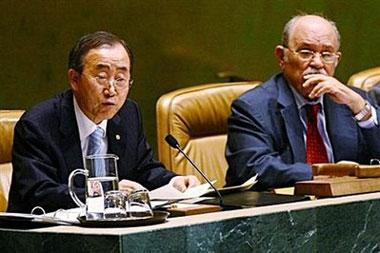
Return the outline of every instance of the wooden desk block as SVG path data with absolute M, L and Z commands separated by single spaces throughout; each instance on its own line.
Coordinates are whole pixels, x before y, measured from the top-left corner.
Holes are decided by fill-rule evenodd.
M 212 212 L 221 211 L 222 209 L 221 207 L 217 205 L 197 204 L 189 204 L 182 206 L 180 205 L 182 204 L 177 204 L 177 207 L 172 207 L 166 210 L 170 213 L 170 217 L 185 216 Z
M 372 192 L 380 191 L 380 178 L 360 178 L 349 176 L 342 177 L 318 177 L 314 180 L 297 182 L 295 186 L 295 195 L 314 195 L 318 197 L 327 197 L 347 195 L 354 194 Z
M 360 165 L 356 163 L 350 162 L 343 162 L 339 163 L 321 163 L 312 165 L 312 171 L 314 176 L 325 175 L 338 177 L 347 176 L 351 176 L 361 178 L 373 178 L 380 177 L 380 165 Z

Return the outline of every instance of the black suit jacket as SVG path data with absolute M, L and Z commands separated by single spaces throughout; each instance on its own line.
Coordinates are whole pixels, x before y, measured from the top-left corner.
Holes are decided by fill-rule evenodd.
M 67 184 L 69 175 L 72 170 L 83 167 L 83 161 L 78 129 L 73 104 L 73 94 L 70 90 L 37 105 L 23 115 L 16 125 L 13 149 L 13 174 L 9 198 L 9 204 L 8 211 L 15 212 L 30 212 L 32 208 L 38 205 L 42 207 L 47 211 L 53 211 L 58 209 L 76 207 L 69 195 Z M 127 179 L 136 181 L 149 189 L 153 189 L 168 183 L 175 174 L 165 169 L 163 165 L 153 159 L 152 151 L 146 140 L 143 130 L 140 112 L 136 103 L 128 98 L 124 105 L 114 117 L 107 122 L 108 153 L 116 154 L 119 158 L 118 165 L 119 179 Z M 80 198 L 84 201 L 84 178 L 77 176 L 75 182 Z M 117 134 L 121 138 L 116 138 Z
M 306 154 L 303 133 L 303 128 L 293 94 L 282 74 L 278 74 L 263 84 L 247 92 L 235 100 L 232 105 L 232 113 L 228 122 L 228 136 L 226 152 L 226 156 L 229 166 L 226 177 L 227 186 L 240 184 L 258 173 L 258 183 L 253 187 L 258 190 L 277 187 L 293 186 L 295 182 L 303 180 L 310 180 L 312 176 L 311 168 L 305 161 Z M 370 158 L 380 158 L 380 127 L 375 127 L 368 129 L 360 128 L 354 119 L 351 111 L 346 105 L 338 104 L 331 100 L 328 96 L 324 96 L 324 108 L 327 132 L 331 142 L 335 161 L 349 160 L 361 163 L 368 163 Z M 367 94 L 361 90 L 354 90 L 367 99 Z M 379 110 L 377 110 L 377 119 L 380 124 Z

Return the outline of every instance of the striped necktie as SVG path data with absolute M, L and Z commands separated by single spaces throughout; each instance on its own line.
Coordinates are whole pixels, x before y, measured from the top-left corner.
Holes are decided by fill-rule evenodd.
M 104 134 L 104 130 L 102 128 L 98 127 L 90 134 L 88 144 L 87 155 L 92 155 L 99 154 L 101 153 L 101 149 L 102 139 Z M 105 165 L 101 160 L 97 159 L 95 161 L 94 159 L 95 172 L 95 176 L 99 177 L 104 176 L 105 176 Z

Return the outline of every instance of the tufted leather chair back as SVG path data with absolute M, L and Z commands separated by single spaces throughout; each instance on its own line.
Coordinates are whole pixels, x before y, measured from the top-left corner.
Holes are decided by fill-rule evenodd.
M 20 110 L 0 110 L 0 211 L 5 211 L 7 207 L 9 190 L 11 181 L 12 173 L 11 155 L 12 151 L 13 139 L 14 132 L 13 131 L 16 123 L 22 115 L 24 111 Z
M 227 168 L 227 163 L 224 156 L 227 134 L 227 120 L 230 114 L 230 106 L 233 100 L 246 91 L 260 84 L 257 80 L 251 82 L 226 83 L 208 84 L 185 88 L 173 91 L 160 97 L 156 105 L 157 123 L 157 130 L 158 152 L 159 160 L 163 162 L 167 168 L 179 174 L 185 175 L 190 174 L 196 175 L 202 181 L 204 181 L 200 175 L 192 168 L 190 163 L 176 150 L 170 148 L 164 139 L 170 132 L 178 141 L 180 145 L 189 156 L 211 180 L 217 179 L 216 187 L 222 187 L 225 183 L 225 176 Z
M 351 86 L 363 89 L 363 90 L 370 91 L 375 85 L 380 84 L 380 67 L 376 67 L 374 68 L 368 69 L 357 73 L 351 76 L 348 81 L 348 85 Z

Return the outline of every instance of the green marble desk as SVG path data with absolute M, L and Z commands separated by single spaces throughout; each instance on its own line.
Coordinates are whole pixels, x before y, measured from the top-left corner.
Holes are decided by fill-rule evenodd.
M 141 227 L 119 228 L 86 228 L 75 226 L 59 226 L 25 230 L 5 229 L 0 229 L 0 244 L 1 252 L 144 252 L 380 252 L 380 193 L 372 193 L 329 199 L 324 199 L 277 205 L 244 209 L 184 217 L 172 218 L 167 222 L 162 224 Z

